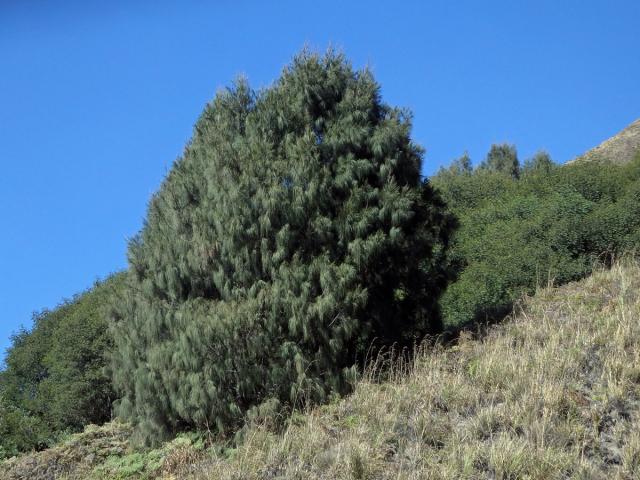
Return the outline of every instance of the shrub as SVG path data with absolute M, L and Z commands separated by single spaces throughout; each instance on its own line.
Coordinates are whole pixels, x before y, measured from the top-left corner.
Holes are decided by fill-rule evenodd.
M 448 204 L 450 210 L 458 219 L 460 226 L 454 236 L 448 260 L 457 277 L 442 296 L 442 306 L 445 322 L 450 325 L 498 319 L 511 308 L 513 302 L 525 293 L 532 294 L 538 284 L 546 284 L 549 278 L 560 284 L 581 278 L 590 272 L 594 262 L 610 262 L 613 257 L 627 251 L 637 250 L 640 243 L 640 158 L 624 166 L 606 162 L 580 162 L 559 167 L 553 164 L 545 153 L 540 153 L 527 163 L 520 178 L 503 170 L 482 166 L 470 173 L 461 173 L 459 168 L 441 169 L 432 181 Z
M 90 423 L 102 423 L 110 419 L 112 402 L 114 397 L 110 379 L 104 370 L 107 352 L 112 344 L 107 329 L 105 309 L 109 298 L 122 282 L 122 275 L 117 275 L 51 310 L 46 310 L 34 316 L 34 324 L 31 330 L 23 330 L 12 336 L 12 343 L 7 352 L 5 369 L 0 374 L 0 447 L 10 450 L 21 451 L 44 448 L 66 431 L 78 431 Z

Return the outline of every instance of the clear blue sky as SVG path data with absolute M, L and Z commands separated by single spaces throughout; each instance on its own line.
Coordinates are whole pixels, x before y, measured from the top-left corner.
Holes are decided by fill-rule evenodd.
M 21 325 L 31 326 L 31 312 L 49 307 L 91 285 L 94 280 L 126 266 L 126 240 L 140 229 L 148 200 L 190 136 L 193 124 L 207 100 L 239 74 L 245 74 L 255 87 L 268 85 L 297 51 L 306 44 L 321 51 L 330 45 L 343 49 L 357 67 L 371 66 L 388 103 L 409 107 L 414 113 L 414 138 L 427 149 L 425 175 L 467 150 L 475 162 L 481 161 L 492 142 L 515 142 L 523 159 L 543 147 L 560 163 L 590 148 L 640 116 L 640 4 L 637 0 L 439 1 L 253 1 L 119 1 L 99 2 L 3 0 L 0 4 L 0 292 L 0 352 L 7 348 L 9 335 Z

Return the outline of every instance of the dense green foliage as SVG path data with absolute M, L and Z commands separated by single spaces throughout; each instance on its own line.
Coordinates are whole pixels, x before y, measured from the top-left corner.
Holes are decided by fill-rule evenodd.
M 449 259 L 458 279 L 448 287 L 441 301 L 446 324 L 454 325 L 500 317 L 524 293 L 532 293 L 538 284 L 545 284 L 551 279 L 560 284 L 583 277 L 591 271 L 594 261 L 609 262 L 613 256 L 637 249 L 640 244 L 640 159 L 623 166 L 602 162 L 578 162 L 560 167 L 553 164 L 547 153 L 539 152 L 520 169 L 514 149 L 494 146 L 485 162 L 477 169 L 461 169 L 459 159 L 431 179 L 434 186 L 440 190 L 450 209 L 460 221 L 460 227 L 454 237 Z
M 479 168 L 482 170 L 506 174 L 516 179 L 520 176 L 520 166 L 515 146 L 507 144 L 493 144 L 486 158 L 481 164 Z
M 421 182 L 421 149 L 411 142 L 409 115 L 380 101 L 379 87 L 369 71 L 354 71 L 341 55 L 330 53 L 323 57 L 303 52 L 270 88 L 254 93 L 243 79 L 214 98 L 197 122 L 192 140 L 151 201 L 144 229 L 130 244 L 127 289 L 114 308 L 116 348 L 112 365 L 115 384 L 122 395 L 118 413 L 135 424 L 142 439 L 152 442 L 180 429 L 197 427 L 226 432 L 240 424 L 245 414 L 251 416 L 282 405 L 321 401 L 328 393 L 344 391 L 353 375 L 353 364 L 362 359 L 374 340 L 380 343 L 409 342 L 417 336 L 440 328 L 436 302 L 446 282 L 442 259 L 450 226 L 442 205 L 428 183 Z
M 5 368 L 0 373 L 0 457 L 47 446 L 61 434 L 68 431 L 77 431 L 89 423 L 101 423 L 111 418 L 111 404 L 114 398 L 111 382 L 105 370 L 106 359 L 105 354 L 112 343 L 107 329 L 105 309 L 114 293 L 122 283 L 123 275 L 116 275 L 71 300 L 66 301 L 54 310 L 47 310 L 35 315 L 32 329 L 21 331 L 12 337 L 12 343 L 7 352 Z

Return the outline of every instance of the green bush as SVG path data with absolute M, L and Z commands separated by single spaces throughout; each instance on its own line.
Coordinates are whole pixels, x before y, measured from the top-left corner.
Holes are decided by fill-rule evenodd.
M 105 371 L 106 353 L 112 344 L 108 332 L 106 318 L 108 299 L 122 283 L 122 275 L 117 275 L 51 310 L 46 310 L 34 316 L 34 324 L 31 330 L 22 330 L 12 337 L 12 343 L 7 352 L 5 369 L 0 373 L 0 446 L 6 452 L 16 452 L 44 448 L 66 431 L 80 431 L 88 423 L 101 423 L 110 419 L 114 395 L 110 379 Z
M 7 400 L 4 394 L 0 394 L 0 460 L 17 455 L 18 453 L 31 450 L 45 446 L 51 441 L 50 432 L 39 418 L 30 415 L 26 412 Z
M 640 159 L 623 166 L 605 162 L 580 162 L 560 167 L 553 164 L 545 153 L 539 153 L 526 163 L 519 177 L 513 174 L 513 159 L 497 162 L 512 168 L 488 169 L 486 164 L 472 171 L 462 172 L 455 161 L 452 168 L 442 168 L 431 181 L 448 203 L 450 211 L 459 219 L 460 227 L 454 235 L 448 260 L 457 278 L 447 289 L 442 298 L 442 308 L 446 324 L 453 325 L 496 319 L 509 311 L 514 301 L 525 293 L 532 294 L 538 284 L 545 284 L 550 279 L 560 284 L 586 276 L 595 262 L 609 263 L 614 256 L 637 249 L 640 244 Z
M 344 392 L 353 376 L 353 365 L 364 357 L 372 342 L 409 344 L 417 336 L 440 329 L 437 300 L 447 280 L 442 261 L 451 224 L 438 197 L 420 175 L 422 150 L 411 141 L 409 114 L 381 103 L 379 87 L 369 71 L 354 71 L 341 55 L 330 53 L 323 57 L 303 52 L 271 87 L 254 93 L 243 79 L 214 98 L 197 122 L 192 140 L 171 170 L 158 193 L 152 198 L 143 232 L 130 243 L 127 289 L 114 308 L 116 350 L 112 362 L 113 379 L 122 396 L 118 412 L 136 425 L 139 438 L 151 443 L 181 429 L 197 428 L 228 432 L 261 407 L 322 401 L 331 392 Z

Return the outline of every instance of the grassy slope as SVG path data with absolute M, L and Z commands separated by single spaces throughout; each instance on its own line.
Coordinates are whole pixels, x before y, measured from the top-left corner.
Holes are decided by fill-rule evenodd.
M 0 478 L 54 478 L 50 472 L 71 472 L 66 478 L 129 478 L 163 476 L 167 478 L 270 479 L 545 479 L 560 478 L 627 479 L 640 478 L 640 265 L 628 265 L 597 273 L 582 282 L 540 291 L 535 298 L 524 301 L 514 318 L 480 336 L 463 333 L 457 345 L 423 350 L 413 366 L 397 366 L 390 380 L 376 382 L 374 368 L 350 397 L 293 417 L 284 433 L 273 433 L 265 426 L 252 426 L 239 449 L 205 448 L 185 437 L 152 452 L 125 454 L 122 440 L 130 430 L 115 423 L 72 437 L 66 445 L 6 462 L 0 469 Z M 45 473 L 35 476 L 36 465 Z
M 604 160 L 609 160 L 619 164 L 624 164 L 630 162 L 640 150 L 640 119 L 638 119 L 617 134 L 601 143 L 601 144 L 569 162 L 580 161 L 591 161 L 599 159 Z

